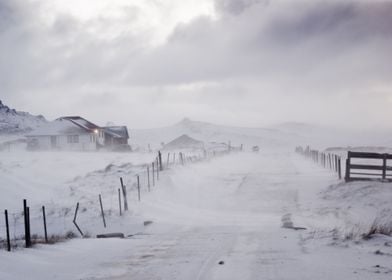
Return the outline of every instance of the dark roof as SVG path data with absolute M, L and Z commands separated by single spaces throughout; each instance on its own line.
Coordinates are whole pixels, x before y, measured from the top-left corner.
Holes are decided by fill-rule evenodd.
M 61 117 L 57 120 L 67 120 L 71 122 L 80 127 L 89 131 L 93 131 L 100 128 L 99 126 L 79 116 L 64 116 L 66 117 Z
M 129 139 L 129 135 L 128 130 L 126 126 L 109 126 L 107 127 L 102 127 L 104 130 L 104 132 L 110 135 L 115 138 L 124 138 Z

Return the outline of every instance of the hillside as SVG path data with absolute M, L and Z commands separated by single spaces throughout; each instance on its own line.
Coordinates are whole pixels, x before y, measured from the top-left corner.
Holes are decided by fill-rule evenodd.
M 32 130 L 47 122 L 45 118 L 41 115 L 37 116 L 31 115 L 30 113 L 18 111 L 10 108 L 6 105 L 0 100 L 0 135 L 11 134 L 18 134 L 27 132 Z
M 287 133 L 272 129 L 256 128 L 246 128 L 225 126 L 204 122 L 194 121 L 186 118 L 174 125 L 160 128 L 148 129 L 139 129 L 131 131 L 131 142 L 139 146 L 143 146 L 146 144 L 150 144 L 153 149 L 157 149 L 161 147 L 161 145 L 167 143 L 184 134 L 196 139 L 200 140 L 206 143 L 211 142 L 222 142 L 227 143 L 230 141 L 233 146 L 238 146 L 241 144 L 248 146 L 259 145 L 271 147 L 276 147 L 285 146 L 288 144 L 287 137 Z
M 228 144 L 229 140 L 234 147 L 243 144 L 246 150 L 255 145 L 271 149 L 291 149 L 298 145 L 309 145 L 322 149 L 330 147 L 365 146 L 388 146 L 392 137 L 387 131 L 382 134 L 376 132 L 368 133 L 357 131 L 348 131 L 341 129 L 310 124 L 302 123 L 288 122 L 262 128 L 254 128 L 227 126 L 204 122 L 194 121 L 186 118 L 181 121 L 171 126 L 151 129 L 130 129 L 131 135 L 130 143 L 134 146 L 145 148 L 149 143 L 152 149 L 159 149 L 165 144 L 184 134 L 207 143 L 210 142 L 223 142 Z

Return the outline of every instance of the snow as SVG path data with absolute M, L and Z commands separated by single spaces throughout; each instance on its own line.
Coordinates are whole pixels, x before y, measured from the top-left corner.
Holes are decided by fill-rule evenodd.
M 161 174 L 159 182 L 148 192 L 144 180 L 142 186 L 142 202 L 137 201 L 134 188 L 130 193 L 130 211 L 126 216 L 108 215 L 108 231 L 120 231 L 134 236 L 119 240 L 78 239 L 53 245 L 40 245 L 32 249 L 19 249 L 11 254 L 0 250 L 0 279 L 44 279 L 390 279 L 392 271 L 390 260 L 392 253 L 392 241 L 390 237 L 380 235 L 368 240 L 359 238 L 347 239 L 339 233 L 360 221 L 365 226 L 372 223 L 375 216 L 390 208 L 392 185 L 377 183 L 341 183 L 333 173 L 296 154 L 283 151 L 262 149 L 259 153 L 236 153 L 192 164 L 172 166 Z M 46 153 L 40 160 L 37 154 L 31 153 L 32 159 L 21 154 L 13 162 L 10 155 L 2 169 L 2 177 L 15 169 L 11 165 L 19 163 L 20 178 L 31 178 L 37 170 L 29 170 L 35 166 L 53 166 L 54 174 L 50 175 L 54 188 L 53 192 L 61 192 L 62 201 L 75 202 L 90 193 L 95 195 L 100 189 L 106 198 L 111 191 L 110 185 L 117 180 L 119 175 L 133 175 L 140 172 L 154 158 L 154 154 L 138 154 L 72 153 Z M 70 183 L 74 188 L 72 197 L 61 183 L 72 178 L 72 173 L 81 175 Z M 94 222 L 100 216 L 86 212 L 92 225 L 89 230 L 105 231 Z M 281 227 L 284 219 L 288 220 L 296 227 L 305 227 L 306 231 Z M 27 186 L 38 188 L 45 180 L 36 175 L 36 180 Z M 142 221 L 152 221 L 151 225 L 143 226 Z M 3 198 L 0 205 L 11 202 Z M 50 191 L 48 186 L 38 193 Z M 87 222 L 83 220 L 82 225 L 86 227 Z M 113 164 L 105 169 L 108 162 Z M 89 199 L 85 197 L 84 206 Z
M 20 112 L 10 108 L 2 103 L 0 99 L 0 135 L 5 134 L 20 134 L 29 131 L 38 127 L 46 123 L 45 117 L 40 116 L 34 116 L 26 112 Z
M 287 123 L 280 124 L 263 128 L 252 128 L 228 126 L 196 121 L 188 119 L 185 119 L 174 125 L 160 128 L 150 129 L 130 129 L 131 137 L 130 141 L 132 145 L 145 149 L 149 143 L 154 150 L 160 149 L 163 143 L 168 143 L 174 139 L 184 134 L 190 137 L 201 141 L 207 144 L 211 142 L 226 143 L 230 141 L 232 146 L 239 146 L 243 144 L 245 149 L 249 150 L 256 145 L 262 148 L 283 150 L 290 151 L 296 146 L 301 145 L 310 145 L 314 148 L 322 150 L 331 147 L 364 146 L 362 147 L 377 146 L 391 146 L 392 142 L 392 134 L 388 131 L 354 131 L 314 125 L 309 124 Z
M 42 219 L 41 206 L 46 205 L 49 234 L 62 234 L 75 229 L 71 222 L 73 218 L 74 210 L 77 202 L 80 202 L 81 208 L 80 221 L 85 231 L 91 234 L 96 234 L 103 230 L 98 201 L 98 195 L 102 193 L 104 205 L 108 215 L 118 215 L 117 190 L 120 186 L 119 176 L 124 176 L 124 181 L 130 191 L 135 191 L 135 172 L 142 166 L 155 160 L 155 154 L 119 153 L 104 152 L 100 153 L 72 152 L 32 152 L 20 151 L 18 152 L 3 152 L 0 164 L 0 176 L 2 180 L 2 191 L 4 195 L 0 195 L 0 204 L 2 209 L 8 209 L 10 214 L 11 234 L 15 238 L 23 235 L 22 199 L 27 199 L 30 206 L 33 232 L 42 235 Z M 2 229 L 4 221 L 0 218 L 0 238 L 4 237 Z M 130 224 L 127 228 L 134 229 L 136 225 Z M 130 199 L 135 199 L 134 195 L 130 195 Z M 122 220 L 117 222 L 122 225 Z
M 59 135 L 76 134 L 85 133 L 85 130 L 78 126 L 72 122 L 66 119 L 61 119 L 50 122 L 49 122 L 43 125 L 27 134 L 27 136 L 34 136 L 38 135 L 43 136 L 50 136 Z
M 20 246 L 9 253 L 0 247 L 0 279 L 84 279 L 302 279 L 391 279 L 392 237 L 380 234 L 368 235 L 372 225 L 391 227 L 392 183 L 370 182 L 340 182 L 336 174 L 293 152 L 294 146 L 315 143 L 315 147 L 339 154 L 343 159 L 349 146 L 357 145 L 355 150 L 389 152 L 387 137 L 379 137 L 380 141 L 373 141 L 377 136 L 358 138 L 358 134 L 345 134 L 340 131 L 304 124 L 288 123 L 266 128 L 238 128 L 185 120 L 173 126 L 147 130 L 131 130 L 130 142 L 139 152 L 128 153 L 96 152 L 30 152 L 14 147 L 0 151 L 0 208 L 9 210 L 12 243 Z M 208 159 L 202 150 L 195 149 L 185 150 L 178 144 L 187 159 L 184 165 L 180 164 L 177 150 L 162 153 L 165 169 L 153 186 L 151 174 L 149 190 L 147 171 L 162 145 L 185 134 L 204 142 L 209 152 Z M 23 216 L 21 212 L 23 199 L 27 199 L 31 212 L 31 232 L 42 239 L 43 233 L 41 205 L 46 206 L 49 235 L 64 235 L 72 232 L 78 238 L 50 245 L 39 244 L 30 249 L 23 248 Z M 128 192 L 129 211 L 120 216 L 118 206 L 118 190 L 120 186 L 121 176 Z M 228 150 L 229 141 L 235 148 L 244 143 L 244 152 L 233 152 L 228 155 L 211 157 L 213 151 Z M 123 232 L 126 239 L 95 239 L 97 233 Z M 81 238 L 72 222 L 77 201 L 80 205 L 77 222 L 88 238 Z M 99 193 L 102 197 L 107 229 L 103 225 L 98 197 Z M 20 135 L 2 135 L 0 143 L 19 139 Z M 0 218 L 0 241 L 6 237 L 4 219 Z M 53 125 L 53 129 L 58 130 L 58 121 L 38 128 L 44 130 Z M 141 184 L 141 201 L 138 202 L 137 175 Z M 260 153 L 249 152 L 254 145 L 260 146 Z M 154 152 L 144 152 L 149 144 Z

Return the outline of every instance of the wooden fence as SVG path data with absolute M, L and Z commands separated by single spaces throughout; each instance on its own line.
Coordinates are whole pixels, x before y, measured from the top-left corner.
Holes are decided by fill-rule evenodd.
M 346 169 L 345 180 L 346 182 L 358 180 L 373 180 L 392 181 L 392 173 L 387 171 L 392 171 L 392 166 L 387 166 L 388 160 L 392 160 L 392 154 L 388 154 L 359 152 L 353 152 L 349 151 L 347 156 L 346 163 Z M 354 162 L 360 160 L 368 162 L 362 163 Z M 372 164 L 369 162 L 372 161 Z
M 295 149 L 296 153 L 297 153 L 305 157 L 310 159 L 316 163 L 321 165 L 323 167 L 329 169 L 337 174 L 339 179 L 342 179 L 341 157 L 335 154 L 323 152 L 317 151 L 319 150 L 315 150 L 311 149 L 308 145 L 306 148 L 299 146 Z

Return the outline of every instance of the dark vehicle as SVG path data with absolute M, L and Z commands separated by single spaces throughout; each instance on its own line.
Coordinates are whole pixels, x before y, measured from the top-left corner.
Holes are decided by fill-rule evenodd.
M 259 146 L 253 146 L 252 149 L 253 152 L 259 152 Z

